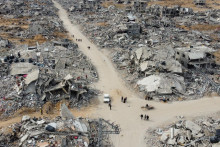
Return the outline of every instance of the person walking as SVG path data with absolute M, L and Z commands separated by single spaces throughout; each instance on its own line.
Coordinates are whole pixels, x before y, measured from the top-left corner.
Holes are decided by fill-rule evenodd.
M 146 119 L 149 120 L 149 116 L 147 114 Z
M 18 52 L 18 58 L 22 57 L 21 56 L 20 52 Z
M 145 113 L 144 118 L 144 120 L 147 120 L 147 115 Z
M 121 102 L 123 102 L 123 98 L 124 99 L 122 95 L 121 100 Z
M 143 119 L 143 114 L 140 115 L 141 119 Z
M 112 106 L 111 103 L 109 103 L 110 111 L 111 109 Z
M 42 116 L 43 114 L 43 108 L 41 106 L 40 112 Z
M 128 102 L 127 101 L 127 97 L 125 97 L 125 102 L 124 103 Z
M 146 104 L 146 108 L 150 107 L 148 106 L 150 105 Z

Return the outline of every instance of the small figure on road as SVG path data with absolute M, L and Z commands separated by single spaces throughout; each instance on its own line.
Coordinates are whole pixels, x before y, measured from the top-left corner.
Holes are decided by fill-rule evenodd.
M 88 46 L 88 49 L 90 49 L 90 46 Z
M 148 106 L 150 105 L 146 104 L 146 108 L 150 107 Z
M 145 113 L 144 118 L 144 120 L 147 120 L 147 115 Z
M 124 103 L 128 102 L 127 101 L 127 97 L 124 98 Z
M 121 100 L 121 102 L 123 102 L 123 98 L 124 99 L 122 95 Z
M 77 42 L 77 39 L 76 40 Z
M 83 68 L 83 73 L 85 70 L 85 68 Z
M 86 74 L 86 80 L 88 78 Z
M 71 36 L 74 38 L 74 35 Z
M 21 56 L 20 52 L 18 52 L 18 58 L 22 57 Z
M 143 119 L 143 114 L 140 115 L 141 119 Z
M 112 106 L 111 103 L 109 103 L 110 111 L 111 109 Z
M 147 114 L 146 119 L 149 120 L 149 116 Z

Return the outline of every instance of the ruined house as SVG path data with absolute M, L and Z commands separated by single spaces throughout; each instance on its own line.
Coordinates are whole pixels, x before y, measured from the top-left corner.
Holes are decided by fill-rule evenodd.
M 133 8 L 135 11 L 140 12 L 145 12 L 146 8 L 148 2 L 144 1 L 134 1 Z
M 96 10 L 100 8 L 100 1 L 98 0 L 84 0 L 83 2 L 86 6 L 87 9 L 92 10 Z
M 162 12 L 162 16 L 171 17 L 179 16 L 180 12 L 180 7 L 178 6 L 174 6 L 176 7 L 163 7 Z
M 186 8 L 180 7 L 180 9 L 179 10 L 181 15 L 187 15 L 188 13 L 188 15 L 193 13 L 193 9 L 191 8 Z
M 77 3 L 75 3 L 73 4 L 75 5 L 70 8 L 69 9 L 70 12 L 79 11 L 87 11 L 85 10 L 90 11 L 94 11 L 100 8 L 100 4 L 101 4 L 100 0 L 84 0 Z
M 206 4 L 206 0 L 194 0 L 194 4 L 197 5 L 205 5 Z
M 139 35 L 141 34 L 141 26 L 137 23 L 128 23 L 126 24 L 127 28 L 127 34 L 130 36 L 135 38 L 140 36 Z
M 147 13 L 161 17 L 174 17 L 182 15 L 188 15 L 193 13 L 193 10 L 190 8 L 184 8 L 176 5 L 176 6 L 169 7 L 156 5 L 152 5 L 152 6 L 146 9 Z
M 195 47 L 191 46 L 189 49 L 188 47 L 182 48 L 176 48 L 175 57 L 176 60 L 180 60 L 178 61 L 183 65 L 188 68 L 193 68 L 195 66 L 204 67 L 208 68 L 213 66 L 215 65 L 213 52 L 214 50 L 205 46 L 201 46 Z

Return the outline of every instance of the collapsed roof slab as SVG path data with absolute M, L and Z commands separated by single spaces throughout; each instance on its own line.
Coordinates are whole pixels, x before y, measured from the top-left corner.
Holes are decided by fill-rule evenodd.
M 30 63 L 15 63 L 11 65 L 10 70 L 10 74 L 13 75 L 22 75 L 30 73 L 32 70 L 38 70 L 38 67 Z

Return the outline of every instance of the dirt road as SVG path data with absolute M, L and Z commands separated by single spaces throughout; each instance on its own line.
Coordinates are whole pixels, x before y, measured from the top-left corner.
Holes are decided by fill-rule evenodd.
M 121 125 L 122 131 L 120 135 L 111 136 L 116 147 L 142 147 L 147 145 L 144 142 L 144 135 L 147 128 L 151 127 L 155 127 L 161 125 L 166 122 L 175 120 L 175 117 L 181 115 L 191 117 L 200 115 L 204 115 L 220 111 L 220 106 L 219 108 L 220 101 L 220 97 L 205 98 L 198 100 L 182 102 L 181 103 L 175 102 L 171 104 L 165 104 L 154 102 L 149 102 L 149 104 L 155 106 L 156 108 L 155 110 L 147 112 L 140 109 L 140 107 L 146 104 L 145 100 L 141 99 L 130 90 L 125 85 L 110 61 L 107 57 L 105 51 L 101 51 L 92 43 L 88 40 L 86 36 L 81 33 L 79 28 L 71 23 L 66 12 L 58 3 L 54 2 L 56 7 L 60 10 L 58 13 L 60 18 L 63 22 L 66 29 L 70 34 L 75 36 L 75 38 L 82 39 L 82 42 L 78 42 L 79 48 L 83 53 L 89 57 L 94 65 L 97 69 L 100 78 L 99 82 L 95 84 L 96 88 L 103 91 L 105 93 L 110 93 L 113 97 L 112 110 L 110 111 L 107 105 L 102 103 L 99 104 L 90 115 L 92 117 L 102 117 L 111 120 Z M 147 114 L 151 117 L 149 122 L 144 121 L 140 119 L 140 114 Z M 120 102 L 121 95 L 128 96 L 128 103 L 126 104 Z M 90 46 L 92 48 L 90 50 L 86 47 Z
M 119 136 L 116 135 L 112 137 L 115 147 L 138 147 L 147 146 L 144 142 L 144 135 L 147 128 L 151 127 L 155 127 L 164 123 L 175 120 L 175 117 L 181 115 L 191 117 L 200 115 L 204 115 L 220 111 L 220 106 L 219 108 L 220 101 L 220 97 L 205 98 L 198 100 L 182 102 L 181 103 L 175 102 L 171 104 L 165 104 L 154 102 L 149 102 L 149 104 L 154 106 L 157 108 L 152 111 L 146 112 L 140 109 L 140 107 L 146 104 L 146 100 L 141 99 L 130 90 L 125 85 L 110 61 L 107 57 L 105 51 L 101 51 L 92 43 L 88 40 L 86 36 L 81 33 L 79 28 L 71 23 L 66 12 L 58 3 L 54 2 L 56 7 L 60 10 L 58 13 L 60 18 L 63 22 L 66 29 L 70 34 L 75 36 L 75 39 L 82 39 L 82 42 L 78 42 L 79 48 L 84 54 L 90 58 L 92 63 L 96 66 L 99 76 L 99 82 L 95 83 L 95 87 L 105 93 L 110 93 L 113 97 L 112 109 L 111 112 L 106 104 L 100 103 L 97 108 L 93 108 L 93 112 L 91 112 L 90 117 L 102 117 L 111 120 L 121 125 L 122 131 Z M 140 119 L 140 114 L 147 114 L 151 117 L 149 122 L 144 121 Z M 123 94 L 123 96 L 128 96 L 128 103 L 124 104 L 120 102 L 120 98 Z M 86 47 L 90 46 L 92 48 L 90 50 Z

